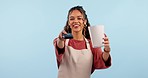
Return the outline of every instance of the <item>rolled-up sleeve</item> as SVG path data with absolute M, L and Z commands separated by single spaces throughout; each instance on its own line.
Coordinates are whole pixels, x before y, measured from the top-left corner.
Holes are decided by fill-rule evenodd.
M 107 68 L 111 66 L 111 57 L 110 55 L 107 61 L 104 61 L 102 55 L 103 53 L 101 48 L 93 48 L 93 68 L 96 69 L 103 69 Z

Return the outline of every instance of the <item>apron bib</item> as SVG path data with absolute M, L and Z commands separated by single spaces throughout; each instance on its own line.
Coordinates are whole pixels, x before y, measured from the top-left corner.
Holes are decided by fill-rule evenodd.
M 62 62 L 60 64 L 58 72 L 58 78 L 90 78 L 92 66 L 93 58 L 92 52 L 91 52 L 89 43 L 87 39 L 85 37 L 85 41 L 86 43 L 87 49 L 78 50 L 73 48 L 74 47 L 68 46 L 69 39 L 66 39 L 65 46 L 65 51 L 63 55 Z

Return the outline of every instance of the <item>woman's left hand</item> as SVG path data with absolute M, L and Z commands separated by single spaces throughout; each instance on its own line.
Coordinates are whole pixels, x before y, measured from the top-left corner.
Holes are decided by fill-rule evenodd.
M 104 52 L 105 52 L 109 53 L 110 51 L 110 46 L 108 37 L 105 35 L 104 39 L 103 37 L 104 41 Z

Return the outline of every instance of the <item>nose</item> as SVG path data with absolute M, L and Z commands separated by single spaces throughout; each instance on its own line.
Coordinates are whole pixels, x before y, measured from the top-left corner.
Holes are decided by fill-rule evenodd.
M 73 23 L 74 22 L 78 22 L 78 19 L 74 19 Z

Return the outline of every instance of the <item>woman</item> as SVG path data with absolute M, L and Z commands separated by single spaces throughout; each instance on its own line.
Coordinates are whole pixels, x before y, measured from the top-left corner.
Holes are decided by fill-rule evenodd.
M 54 43 L 57 60 L 58 68 L 58 78 L 90 78 L 91 74 L 93 73 L 95 69 L 104 69 L 110 67 L 111 65 L 110 49 L 109 40 L 107 36 L 105 34 L 104 43 L 104 50 L 102 53 L 102 49 L 98 47 L 99 48 L 93 48 L 91 42 L 88 30 L 88 26 L 90 26 L 85 10 L 80 6 L 75 6 L 70 9 L 68 13 L 67 22 L 65 26 L 63 31 L 60 33 L 58 38 L 54 39 Z M 70 33 L 73 35 L 73 39 L 64 39 L 62 36 L 62 34 L 68 34 L 66 33 Z

